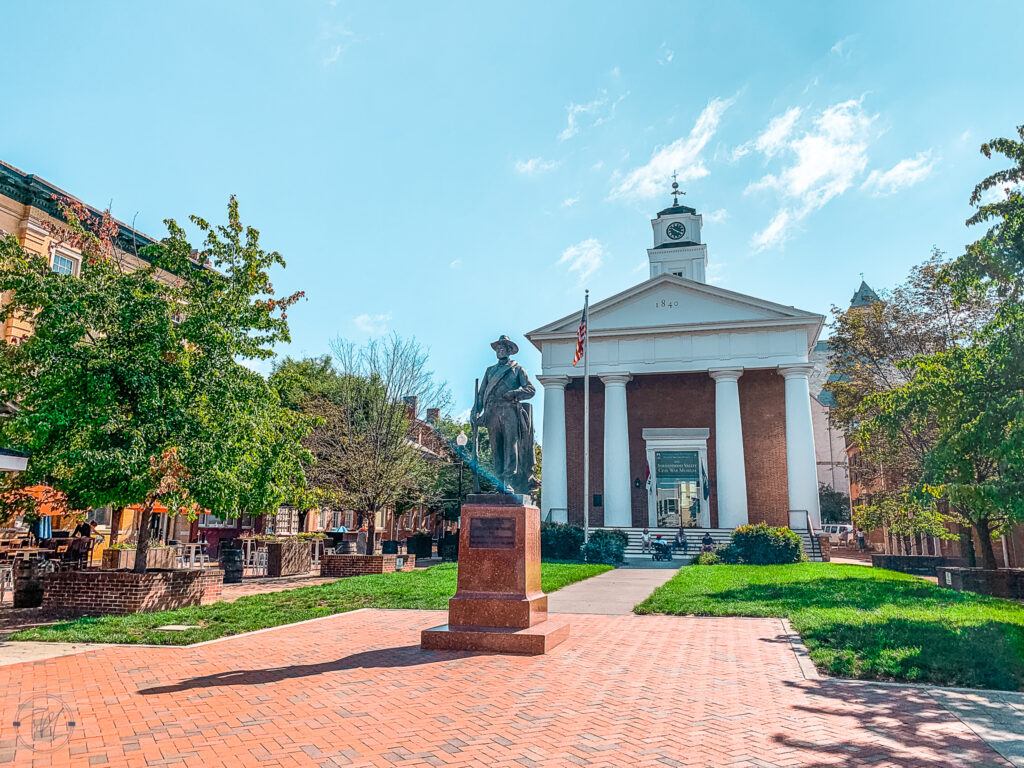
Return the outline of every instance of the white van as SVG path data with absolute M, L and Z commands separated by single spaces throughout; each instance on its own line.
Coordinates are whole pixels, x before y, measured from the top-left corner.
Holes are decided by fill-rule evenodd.
M 835 545 L 840 544 L 842 531 L 847 531 L 847 542 L 855 542 L 855 538 L 852 524 L 848 523 L 841 523 L 839 524 L 831 523 L 822 525 L 821 531 L 829 536 L 830 542 Z

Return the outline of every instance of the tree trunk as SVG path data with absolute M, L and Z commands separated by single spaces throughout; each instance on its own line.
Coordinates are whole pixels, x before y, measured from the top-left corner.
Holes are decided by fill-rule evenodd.
M 366 555 L 373 555 L 375 552 L 376 514 L 376 510 L 371 510 L 369 514 L 369 519 L 367 525 Z
M 983 519 L 976 524 L 975 523 L 974 528 L 978 535 L 980 546 L 982 563 L 981 567 L 986 570 L 996 570 L 997 565 L 992 542 L 991 532 L 988 526 L 987 519 Z
M 136 573 L 145 573 L 147 569 L 147 557 L 150 546 L 150 527 L 152 516 L 152 512 L 154 505 L 154 501 L 147 501 L 140 515 L 138 539 L 137 539 L 135 560 L 133 570 Z
M 961 556 L 965 558 L 968 566 L 973 568 L 977 565 L 975 549 L 970 527 L 961 524 L 959 527 L 959 536 L 961 552 Z
M 117 509 L 112 510 L 111 517 L 111 531 L 108 546 L 116 544 L 118 539 L 120 527 L 123 519 L 123 508 L 118 507 Z

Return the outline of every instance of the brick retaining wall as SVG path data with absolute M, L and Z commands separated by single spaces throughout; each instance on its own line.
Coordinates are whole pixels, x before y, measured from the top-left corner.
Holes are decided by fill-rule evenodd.
M 321 577 L 343 577 L 374 574 L 391 573 L 396 572 L 396 558 L 400 557 L 404 559 L 403 570 L 412 570 L 415 566 L 415 555 L 350 555 L 328 554 L 321 559 Z
M 220 599 L 222 593 L 224 572 L 219 569 L 152 571 L 142 574 L 126 571 L 60 571 L 42 576 L 43 609 L 83 615 L 121 615 L 140 612 L 152 612 L 196 605 L 208 605 Z

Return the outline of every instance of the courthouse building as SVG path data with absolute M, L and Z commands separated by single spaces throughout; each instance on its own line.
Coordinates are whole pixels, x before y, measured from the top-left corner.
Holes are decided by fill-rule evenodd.
M 808 378 L 813 369 L 810 358 L 824 323 L 824 316 L 706 284 L 707 248 L 701 237 L 702 217 L 695 209 L 675 202 L 652 219 L 654 243 L 648 250 L 650 278 L 589 307 L 590 392 L 590 499 L 583 499 L 583 364 L 572 367 L 581 310 L 527 333 L 527 338 L 541 351 L 544 394 L 543 518 L 582 524 L 585 502 L 593 526 L 733 528 L 754 521 L 802 529 L 819 526 L 818 478 Z

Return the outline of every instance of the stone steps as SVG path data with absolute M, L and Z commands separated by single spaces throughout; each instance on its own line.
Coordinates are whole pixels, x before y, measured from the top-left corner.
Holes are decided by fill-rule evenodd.
M 705 533 L 709 533 L 717 546 L 730 543 L 732 529 L 714 528 L 710 529 L 698 528 L 686 528 L 688 545 L 685 557 L 689 558 L 701 551 L 701 541 Z M 625 552 L 625 558 L 649 558 L 652 554 L 642 551 L 641 536 L 644 528 L 621 528 L 599 527 L 608 530 L 619 530 L 627 534 L 629 538 Z M 821 554 L 816 541 L 805 531 L 798 531 L 806 554 L 811 561 L 821 561 Z M 674 528 L 649 528 L 652 544 L 660 533 L 662 540 L 671 545 L 678 529 Z M 677 551 L 673 553 L 673 559 L 681 559 L 685 556 L 682 551 Z

